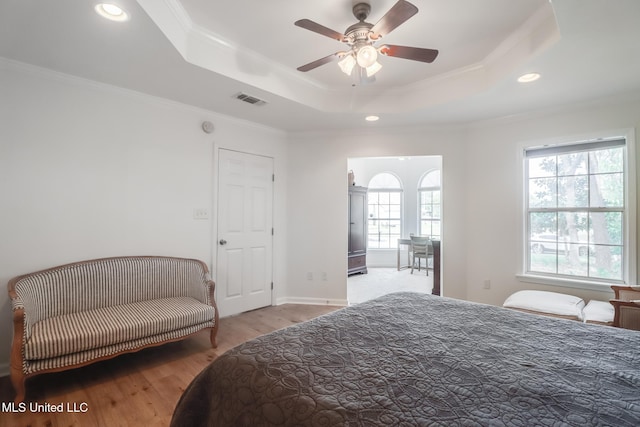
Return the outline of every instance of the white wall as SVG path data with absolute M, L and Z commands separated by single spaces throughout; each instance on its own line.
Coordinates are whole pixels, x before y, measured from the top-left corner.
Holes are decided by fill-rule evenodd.
M 441 169 L 441 158 L 437 156 L 401 156 L 399 157 L 355 158 L 348 159 L 348 169 L 354 172 L 356 185 L 368 187 L 369 182 L 377 173 L 389 172 L 395 175 L 400 180 L 403 190 L 402 229 L 400 234 L 407 239 L 411 233 L 419 234 L 419 211 L 417 190 L 420 182 L 425 173 Z M 369 248 L 367 252 L 367 267 L 397 267 L 397 248 L 389 249 L 376 249 Z
M 225 147 L 274 156 L 276 174 L 284 178 L 276 187 L 274 218 L 276 229 L 284 230 L 274 241 L 275 260 L 274 277 L 276 283 L 284 283 L 285 206 L 286 200 L 285 135 L 281 132 L 156 98 L 7 61 L 0 60 L 0 282 L 5 284 L 14 276 L 65 263 L 100 257 L 124 255 L 167 255 L 199 258 L 207 262 L 215 276 L 214 255 L 212 244 L 216 212 L 213 199 L 214 147 Z M 0 293 L 0 375 L 7 372 L 12 332 L 11 309 L 6 291 Z M 210 209 L 209 220 L 193 220 L 194 208 Z M 217 126 L 212 134 L 205 134 L 200 127 L 203 120 L 211 120 Z
M 537 289 L 569 293 L 587 299 L 608 300 L 613 293 L 548 286 L 522 282 L 516 278 L 520 267 L 520 226 L 522 219 L 520 153 L 523 144 L 552 139 L 569 140 L 591 134 L 640 127 L 640 94 L 586 105 L 561 107 L 556 110 L 479 124 L 464 128 L 440 129 L 426 128 L 401 131 L 382 129 L 367 133 L 335 132 L 298 134 L 290 135 L 289 172 L 293 178 L 288 186 L 291 197 L 288 210 L 292 216 L 289 226 L 288 258 L 289 262 L 287 295 L 289 300 L 326 299 L 342 300 L 346 298 L 347 202 L 345 187 L 348 158 L 420 155 L 442 155 L 443 189 L 442 285 L 444 295 L 497 305 L 501 305 L 508 295 L 520 289 Z M 328 281 L 317 280 L 318 274 L 308 281 L 305 276 L 309 272 L 327 272 Z M 491 288 L 487 290 L 482 287 L 485 280 L 490 280 Z M 300 240 L 296 236 L 304 237 L 304 250 L 300 250 Z M 632 183 L 632 191 L 637 192 L 637 184 Z
M 417 129 L 403 131 L 374 128 L 371 132 L 347 132 L 301 133 L 292 135 L 288 159 L 288 169 L 290 177 L 288 188 L 289 199 L 288 210 L 290 217 L 288 233 L 288 287 L 286 293 L 288 301 L 325 300 L 346 301 L 347 241 L 347 159 L 361 157 L 412 156 L 442 156 L 443 217 L 442 258 L 443 291 L 445 295 L 461 298 L 466 296 L 466 280 L 465 276 L 466 254 L 464 243 L 466 236 L 466 173 L 465 132 L 455 128 Z M 321 280 L 323 272 L 327 274 L 327 281 Z M 308 280 L 308 272 L 312 273 L 313 280 Z M 357 175 L 356 182 L 361 183 Z
M 536 289 L 568 293 L 587 299 L 607 300 L 613 297 L 613 292 L 586 291 L 574 288 L 538 285 L 518 281 L 515 276 L 520 264 L 519 256 L 521 252 L 519 236 L 523 212 L 521 199 L 520 158 L 521 150 L 524 145 L 535 145 L 551 139 L 562 140 L 580 140 L 588 135 L 615 133 L 621 129 L 636 128 L 640 125 L 640 99 L 630 100 L 607 100 L 597 104 L 570 107 L 568 111 L 550 111 L 525 117 L 487 123 L 471 128 L 467 145 L 468 165 L 466 196 L 469 209 L 465 219 L 469 233 L 465 243 L 467 251 L 466 279 L 468 299 L 493 304 L 501 304 L 508 295 L 519 289 Z M 491 280 L 491 290 L 482 289 L 484 280 Z M 631 191 L 637 192 L 637 185 L 632 184 Z
M 276 171 L 274 273 L 277 301 L 346 303 L 347 202 L 347 158 L 399 156 L 442 156 L 443 225 L 442 248 L 442 285 L 444 295 L 499 305 L 514 290 L 527 288 L 550 289 L 518 282 L 518 224 L 522 216 L 518 151 L 523 142 L 640 126 L 640 99 L 573 108 L 462 128 L 422 128 L 399 130 L 374 127 L 368 132 L 284 133 L 160 99 L 0 60 L 0 283 L 5 283 L 13 276 L 67 262 L 112 255 L 143 254 L 190 256 L 208 261 L 215 275 L 213 239 L 215 216 L 213 192 L 214 158 L 216 148 L 231 148 L 275 157 Z M 0 372 L 7 370 L 11 334 L 10 306 L 6 293 L 0 293 Z M 206 221 L 192 219 L 193 208 L 210 208 L 212 216 Z M 565 289 L 584 298 L 608 299 L 609 294 Z M 210 136 L 199 129 L 202 120 L 211 120 L 217 128 Z M 491 280 L 491 290 L 481 289 L 485 279 Z

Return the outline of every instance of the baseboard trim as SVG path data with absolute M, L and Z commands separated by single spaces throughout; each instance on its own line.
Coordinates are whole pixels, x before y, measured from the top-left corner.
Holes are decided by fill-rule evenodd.
M 328 299 L 316 298 L 294 297 L 285 297 L 276 299 L 276 305 L 289 304 L 319 305 L 348 306 L 348 301 L 340 299 Z

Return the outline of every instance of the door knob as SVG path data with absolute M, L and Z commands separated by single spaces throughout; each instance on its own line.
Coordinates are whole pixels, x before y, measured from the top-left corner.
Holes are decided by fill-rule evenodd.
M 220 245 L 224 245 L 227 244 L 227 241 L 223 239 L 222 238 L 219 242 Z

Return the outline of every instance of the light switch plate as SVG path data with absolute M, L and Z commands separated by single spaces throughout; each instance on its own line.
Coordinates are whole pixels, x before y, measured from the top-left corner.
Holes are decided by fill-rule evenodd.
M 193 218 L 196 219 L 208 219 L 209 217 L 209 213 L 208 209 L 204 208 L 195 208 L 193 211 Z

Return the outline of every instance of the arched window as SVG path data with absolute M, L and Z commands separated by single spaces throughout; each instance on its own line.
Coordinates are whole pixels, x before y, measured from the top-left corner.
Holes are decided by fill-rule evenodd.
M 439 240 L 441 235 L 441 174 L 440 170 L 434 170 L 425 174 L 421 180 L 418 188 L 419 206 L 419 234 Z
M 400 180 L 394 175 L 387 172 L 376 174 L 370 181 L 368 187 L 368 248 L 397 248 L 397 239 L 401 238 L 402 230 L 402 188 Z

